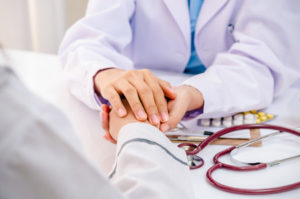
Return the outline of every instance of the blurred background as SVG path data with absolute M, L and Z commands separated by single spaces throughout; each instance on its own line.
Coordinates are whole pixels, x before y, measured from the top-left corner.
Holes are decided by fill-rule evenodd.
M 6 48 L 25 50 L 55 54 L 57 51 L 64 34 L 68 27 L 69 27 L 79 19 L 84 16 L 88 0 L 0 0 L 0 43 Z

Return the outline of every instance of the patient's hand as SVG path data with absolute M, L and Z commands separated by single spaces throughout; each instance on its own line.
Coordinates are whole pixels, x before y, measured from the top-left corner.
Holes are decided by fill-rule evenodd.
M 116 111 L 110 111 L 108 106 L 106 105 L 102 105 L 101 109 L 102 109 L 101 113 L 102 123 L 102 127 L 105 129 L 106 133 L 104 136 L 104 138 L 114 143 L 116 143 L 120 129 L 127 124 L 135 122 L 141 122 L 137 120 L 134 115 L 130 108 L 126 109 L 128 110 L 128 114 L 124 117 L 122 117 L 122 118 L 118 116 Z M 129 107 L 128 101 L 124 100 L 122 101 L 126 108 Z M 147 121 L 146 119 L 145 123 L 149 123 L 148 119 Z
M 111 111 L 109 115 L 109 131 L 112 137 L 116 140 L 118 139 L 118 135 L 121 128 L 127 124 L 135 122 L 140 122 L 140 121 L 136 119 L 134 114 L 130 108 L 128 103 L 127 100 L 124 100 L 122 101 L 128 112 L 128 114 L 124 117 L 121 118 L 117 113 L 117 111 Z M 146 120 L 145 122 L 148 123 L 150 122 Z

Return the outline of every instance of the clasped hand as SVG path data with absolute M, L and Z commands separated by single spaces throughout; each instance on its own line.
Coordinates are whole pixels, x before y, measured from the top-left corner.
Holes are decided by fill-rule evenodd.
M 168 101 L 167 104 L 168 109 L 170 118 L 167 122 L 162 122 L 156 126 L 163 132 L 165 132 L 175 127 L 180 121 L 186 112 L 187 111 L 192 110 L 203 107 L 203 98 L 201 93 L 196 89 L 192 87 L 183 85 L 179 87 L 175 88 L 176 94 L 176 98 Z M 120 129 L 127 124 L 139 121 L 135 117 L 132 111 L 129 106 L 128 100 L 123 99 L 122 102 L 124 106 L 128 111 L 127 115 L 121 118 L 116 111 L 112 110 L 105 104 L 102 105 L 100 114 L 102 119 L 102 126 L 106 132 L 104 135 L 104 138 L 114 143 L 116 143 Z M 147 120 L 145 120 L 146 123 L 151 123 Z M 198 103 L 193 102 L 195 99 Z
M 96 92 L 110 102 L 111 108 L 106 105 L 102 105 L 101 109 L 102 127 L 106 130 L 105 138 L 113 142 L 116 142 L 119 130 L 125 125 L 132 122 L 146 122 L 158 127 L 163 133 L 175 127 L 180 121 L 186 112 L 190 110 L 201 108 L 204 102 L 201 92 L 190 86 L 184 85 L 174 88 L 167 82 L 158 78 L 148 69 L 126 71 L 121 69 L 113 68 L 97 73 L 94 79 L 94 81 Z

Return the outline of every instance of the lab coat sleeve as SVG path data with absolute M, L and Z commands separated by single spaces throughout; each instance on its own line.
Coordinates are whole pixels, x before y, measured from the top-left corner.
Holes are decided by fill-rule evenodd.
M 133 69 L 133 62 L 123 53 L 130 42 L 131 42 L 132 36 L 130 21 L 131 16 L 134 10 L 134 0 L 90 0 L 88 6 L 86 13 L 86 16 L 81 19 L 70 28 L 65 35 L 59 50 L 59 53 L 65 73 L 69 88 L 72 94 L 89 106 L 90 108 L 99 110 L 99 102 L 94 92 L 93 77 L 100 69 L 111 67 L 116 67 L 126 69 Z
M 63 115 L 53 107 L 43 102 L 39 99 L 28 92 L 10 70 L 0 67 L 0 153 L 0 198 L 45 199 L 78 199 L 87 198 L 91 199 L 108 198 L 113 198 L 120 199 L 124 198 L 120 192 L 110 184 L 108 179 L 104 176 L 94 164 L 88 160 L 83 152 L 81 145 L 76 135 Z
M 81 198 L 113 198 L 117 199 L 128 198 L 136 199 L 147 198 L 192 198 L 189 171 L 185 162 L 185 154 L 175 146 L 160 132 L 151 126 L 139 123 L 125 126 L 119 134 L 117 166 L 112 181 L 115 187 L 109 181 L 92 162 L 88 160 L 83 151 L 80 143 L 65 117 L 53 107 L 43 102 L 28 92 L 10 70 L 0 67 L 0 153 L 0 198 L 21 198 L 25 199 L 44 198 L 72 199 Z M 134 140 L 146 140 L 140 143 Z M 157 143 L 154 147 L 150 143 Z
M 272 102 L 273 98 L 281 94 L 294 82 L 300 78 L 299 58 L 300 42 L 298 34 L 300 31 L 300 16 L 298 11 L 300 6 L 299 1 L 293 0 L 288 1 L 276 1 L 275 5 L 273 1 L 244 1 L 233 23 L 234 27 L 233 31 L 228 30 L 228 34 L 231 34 L 235 41 L 231 47 L 227 52 L 219 53 L 212 64 L 205 73 L 194 76 L 183 83 L 194 87 L 203 93 L 205 103 L 202 115 L 196 118 L 219 117 L 229 115 L 237 112 L 262 109 L 266 107 Z
M 187 165 L 187 159 L 184 151 L 169 141 L 165 135 L 156 128 L 148 124 L 140 123 L 131 123 L 122 128 L 119 135 L 118 141 L 116 162 L 109 177 L 114 185 L 128 198 L 141 198 L 141 194 L 145 198 L 153 199 L 154 198 L 166 198 L 179 199 L 184 198 L 188 199 L 194 197 L 191 181 L 190 171 Z

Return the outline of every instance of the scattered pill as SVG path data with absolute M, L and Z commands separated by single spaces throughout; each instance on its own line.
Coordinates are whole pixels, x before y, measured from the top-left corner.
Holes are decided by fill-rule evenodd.
M 276 116 L 273 114 L 268 114 L 262 111 L 257 112 L 256 110 L 250 110 L 252 111 L 248 111 L 229 116 L 223 118 L 205 119 L 198 120 L 198 125 L 209 127 L 213 126 L 214 127 L 230 127 L 233 125 L 252 124 L 265 122 L 269 120 L 271 120 Z
M 243 120 L 241 120 L 237 119 L 239 120 L 234 120 L 233 123 L 233 125 L 242 125 L 243 124 Z
M 243 120 L 243 114 L 237 114 L 233 116 L 234 118 L 234 120 Z
M 210 119 L 201 119 L 201 126 L 210 126 Z
M 231 123 L 232 119 L 232 116 L 227 116 L 229 117 L 225 117 L 224 116 L 223 121 L 230 121 Z
M 245 116 L 245 120 L 254 120 L 255 116 L 253 114 L 249 113 L 245 114 L 244 118 Z
M 221 125 L 221 119 L 219 118 L 214 118 L 212 121 L 212 126 L 216 127 L 220 127 Z
M 262 120 L 260 121 L 263 122 L 267 120 L 267 117 L 266 116 L 262 116 L 258 119 Z

